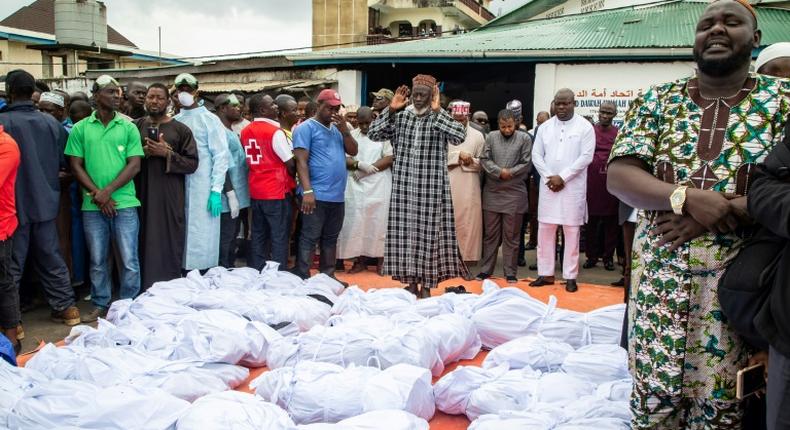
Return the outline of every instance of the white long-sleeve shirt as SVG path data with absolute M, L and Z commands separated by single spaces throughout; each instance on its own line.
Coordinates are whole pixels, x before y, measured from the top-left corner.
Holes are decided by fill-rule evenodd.
M 532 152 L 532 163 L 541 176 L 541 180 L 538 213 L 538 220 L 544 223 L 577 226 L 587 222 L 586 184 L 587 180 L 586 170 L 593 158 L 595 147 L 595 133 L 591 123 L 579 115 L 574 115 L 569 121 L 561 121 L 555 116 L 541 125 L 537 131 Z M 559 192 L 552 191 L 547 187 L 548 177 L 558 175 L 565 181 L 565 187 Z

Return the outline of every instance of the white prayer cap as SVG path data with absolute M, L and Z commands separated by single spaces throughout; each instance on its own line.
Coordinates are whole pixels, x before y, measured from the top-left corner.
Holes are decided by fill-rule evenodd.
M 53 104 L 62 108 L 66 106 L 62 95 L 52 92 L 45 92 L 40 95 L 40 102 L 49 102 Z
M 506 109 L 512 111 L 515 115 L 520 116 L 522 113 L 522 105 L 521 101 L 520 101 L 516 99 L 509 101 L 506 105 Z
M 775 59 L 786 57 L 790 57 L 790 42 L 778 42 L 767 47 L 761 51 L 756 60 L 755 69 L 757 72 L 765 64 Z

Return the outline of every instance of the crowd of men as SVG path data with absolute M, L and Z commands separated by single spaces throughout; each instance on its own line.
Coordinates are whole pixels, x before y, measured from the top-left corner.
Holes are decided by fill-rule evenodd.
M 566 291 L 577 292 L 580 244 L 584 242 L 587 269 L 600 263 L 611 272 L 618 243 L 625 249 L 623 281 L 629 309 L 624 331 L 634 383 L 631 405 L 634 428 L 757 428 L 743 421 L 744 405 L 736 395 L 738 371 L 752 364 L 768 364 L 767 423 L 769 429 L 790 428 L 790 325 L 787 321 L 790 199 L 790 131 L 790 72 L 790 42 L 763 49 L 752 72 L 752 50 L 761 44 L 755 11 L 744 1 L 720 0 L 707 6 L 696 27 L 694 77 L 652 86 L 633 101 L 619 130 L 612 122 L 618 113 L 615 103 L 601 103 L 596 124 L 576 113 L 573 90 L 559 89 L 548 112 L 539 112 L 533 130 L 526 130 L 520 100 L 509 101 L 493 121 L 461 98 L 444 103 L 435 77 L 417 74 L 410 85 L 376 91 L 370 107 L 344 105 L 336 90 L 322 90 L 314 100 L 264 94 L 203 96 L 197 78 L 184 73 L 167 85 L 130 83 L 124 88 L 109 75 L 96 79 L 90 96 L 47 90 L 23 70 L 6 75 L 7 105 L 0 104 L 0 326 L 10 341 L 22 338 L 19 287 L 26 265 L 40 282 L 55 320 L 71 325 L 104 317 L 111 302 L 114 260 L 121 298 L 132 298 L 156 282 L 182 276 L 185 271 L 234 266 L 241 251 L 251 268 L 274 264 L 303 278 L 309 278 L 317 250 L 319 271 L 331 277 L 351 259 L 350 272 L 362 272 L 375 264 L 377 273 L 395 278 L 417 297 L 428 297 L 441 281 L 457 277 L 472 278 L 468 267 L 479 262 L 478 280 L 495 275 L 500 246 L 506 282 L 516 283 L 518 265 L 526 265 L 524 249 L 537 247 L 535 288 L 555 283 L 555 258 L 560 254 Z M 71 273 L 61 250 L 57 222 L 63 177 L 75 179 L 69 190 Z M 87 265 L 93 310 L 80 316 L 71 281 L 84 279 Z

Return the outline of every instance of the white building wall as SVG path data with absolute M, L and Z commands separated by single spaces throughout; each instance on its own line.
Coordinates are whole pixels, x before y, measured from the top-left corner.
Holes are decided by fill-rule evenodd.
M 342 70 L 337 72 L 336 76 L 337 84 L 337 90 L 344 105 L 355 105 L 359 106 L 363 104 L 361 92 L 362 88 L 363 72 L 356 70 Z
M 576 95 L 576 113 L 584 116 L 590 115 L 597 120 L 598 107 L 602 101 L 614 101 L 618 107 L 618 114 L 615 121 L 621 122 L 626 111 L 632 101 L 652 85 L 670 81 L 692 75 L 695 71 L 693 62 L 658 62 L 648 63 L 623 62 L 617 63 L 567 64 L 536 64 L 535 83 L 534 112 L 548 111 L 555 92 L 562 88 L 570 88 Z

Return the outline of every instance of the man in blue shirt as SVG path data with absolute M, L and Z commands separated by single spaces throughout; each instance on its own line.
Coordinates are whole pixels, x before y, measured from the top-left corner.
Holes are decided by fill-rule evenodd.
M 21 155 L 21 160 L 16 183 L 16 207 L 19 226 L 14 233 L 11 272 L 15 285 L 19 287 L 28 255 L 34 257 L 33 267 L 39 276 L 52 311 L 51 316 L 52 320 L 70 325 L 80 324 L 80 314 L 77 308 L 68 270 L 59 248 L 59 241 L 55 220 L 58 214 L 60 195 L 59 171 L 65 166 L 64 149 L 68 135 L 61 124 L 51 116 L 40 112 L 33 104 L 32 95 L 36 90 L 34 77 L 24 70 L 13 70 L 6 75 L 6 86 L 10 99 L 10 105 L 0 116 L 0 123 L 18 144 Z
M 302 223 L 296 265 L 293 272 L 304 279 L 310 277 L 310 268 L 316 243 L 321 242 L 319 271 L 334 278 L 337 239 L 342 228 L 344 216 L 344 197 L 347 177 L 346 162 L 346 154 L 353 156 L 357 154 L 358 144 L 351 135 L 344 118 L 338 114 L 341 103 L 341 99 L 335 90 L 325 89 L 319 94 L 317 101 L 319 105 L 316 115 L 297 127 L 293 136 L 294 152 L 300 184 Z

